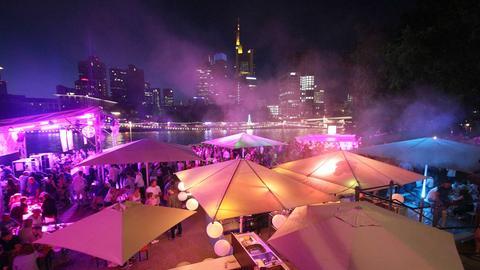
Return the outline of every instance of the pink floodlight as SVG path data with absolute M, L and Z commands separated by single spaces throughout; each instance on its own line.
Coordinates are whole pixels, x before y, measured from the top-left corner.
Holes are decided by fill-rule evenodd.
M 92 113 L 86 113 L 86 114 L 76 117 L 78 119 L 89 119 L 94 117 L 94 114 Z
M 52 124 L 54 125 L 49 125 L 43 126 L 42 125 L 41 130 L 50 130 L 59 129 L 60 127 L 60 125 L 56 124 Z

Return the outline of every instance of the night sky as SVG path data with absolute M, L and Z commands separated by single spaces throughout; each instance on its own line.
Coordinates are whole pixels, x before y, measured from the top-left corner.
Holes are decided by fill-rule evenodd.
M 146 79 L 154 87 L 173 87 L 187 96 L 193 95 L 194 68 L 210 54 L 216 52 L 225 52 L 231 57 L 233 53 L 234 33 L 237 17 L 240 17 L 243 47 L 256 49 L 257 78 L 264 81 L 273 80 L 290 55 L 299 52 L 314 52 L 325 59 L 323 67 L 335 80 L 342 81 L 342 60 L 350 54 L 362 37 L 359 30 L 363 27 L 373 27 L 383 31 L 398 24 L 402 14 L 412 6 L 413 1 L 390 0 L 380 1 L 217 1 L 70 1 L 2 1 L 0 12 L 0 66 L 5 67 L 1 77 L 8 81 L 8 89 L 11 94 L 22 94 L 34 97 L 47 97 L 53 94 L 57 83 L 73 87 L 73 83 L 77 78 L 77 62 L 91 54 L 97 55 L 109 67 L 125 67 L 129 64 L 134 64 L 145 70 Z M 343 87 L 341 83 L 330 84 L 317 81 L 325 89 L 335 91 Z

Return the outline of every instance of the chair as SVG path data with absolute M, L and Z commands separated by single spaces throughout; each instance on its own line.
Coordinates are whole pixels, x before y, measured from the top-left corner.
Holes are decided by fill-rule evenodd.
M 140 250 L 137 254 L 138 256 L 138 261 L 148 260 L 149 258 L 149 246 L 147 245 L 145 246 L 141 249 Z M 142 256 L 142 254 L 145 254 L 145 256 Z

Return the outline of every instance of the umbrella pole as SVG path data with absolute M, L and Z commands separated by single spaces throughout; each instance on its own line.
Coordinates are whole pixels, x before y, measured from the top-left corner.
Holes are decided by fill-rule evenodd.
M 240 216 L 239 221 L 239 233 L 243 233 L 243 216 Z
M 149 184 L 149 164 L 150 163 L 146 162 L 146 185 L 148 188 Z
M 425 178 L 423 180 L 422 185 L 421 196 L 420 205 L 420 209 L 419 222 L 421 222 L 423 221 L 424 207 L 424 200 L 426 196 L 426 180 L 428 173 L 428 164 L 425 164 L 424 173 Z

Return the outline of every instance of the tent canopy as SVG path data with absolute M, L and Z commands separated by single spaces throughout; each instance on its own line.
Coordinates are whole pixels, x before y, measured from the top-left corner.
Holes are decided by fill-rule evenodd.
M 205 144 L 209 144 L 231 149 L 235 149 L 255 147 L 266 146 L 272 146 L 285 145 L 285 143 L 265 138 L 258 136 L 248 134 L 249 133 L 244 133 L 240 133 L 232 135 L 203 142 Z
M 245 160 L 232 160 L 183 171 L 175 173 L 184 184 L 187 189 L 199 202 L 210 217 L 217 220 L 283 209 L 288 209 L 305 204 L 329 201 L 332 197 L 307 185 L 300 183 L 253 162 Z
M 71 124 L 75 124 L 75 120 L 88 118 L 86 116 L 94 115 L 102 112 L 100 108 L 94 107 L 87 107 L 89 108 L 71 110 L 41 114 L 20 117 L 5 119 L 0 120 L 0 131 L 7 130 L 11 128 L 17 128 L 27 126 L 32 130 L 39 129 L 44 122 L 56 121 L 54 122 L 59 125 L 59 121 L 67 121 Z
M 194 154 L 191 148 L 182 145 L 159 142 L 151 139 L 144 139 L 124 144 L 107 149 L 103 152 L 89 157 L 76 166 L 104 165 L 107 164 L 124 164 L 142 162 L 168 162 L 194 160 L 200 160 L 202 159 Z
M 412 172 L 395 166 L 345 151 L 336 151 L 334 152 L 285 163 L 274 168 L 274 171 L 293 178 L 299 181 L 329 194 L 349 194 L 354 193 L 355 187 L 359 186 L 363 189 L 389 185 L 390 181 L 402 185 L 423 179 L 424 176 Z
M 448 233 L 412 220 L 366 202 L 305 206 L 296 208 L 281 227 L 268 241 L 278 252 L 292 262 L 294 266 L 300 270 L 319 269 L 341 269 L 361 270 L 390 269 L 394 270 L 413 269 L 439 269 L 450 270 L 463 269 L 452 235 Z
M 422 167 L 426 165 L 457 170 L 469 173 L 480 172 L 480 147 L 477 146 L 434 137 L 425 137 L 416 139 L 371 146 L 357 149 L 358 153 L 374 156 L 396 159 L 395 160 L 408 162 L 413 165 Z
M 196 213 L 191 211 L 181 209 L 155 206 L 148 206 L 136 203 L 127 202 L 123 205 L 117 204 L 85 218 L 53 233 L 45 233 L 36 243 L 66 248 L 88 254 L 121 265 L 148 243 L 181 221 Z

